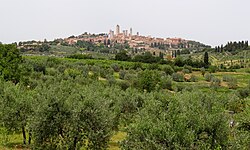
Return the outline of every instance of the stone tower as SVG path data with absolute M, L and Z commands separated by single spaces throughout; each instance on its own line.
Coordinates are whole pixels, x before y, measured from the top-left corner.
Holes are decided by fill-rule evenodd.
M 132 36 L 133 35 L 132 32 L 132 28 L 130 28 L 130 32 L 129 35 Z
M 118 24 L 116 27 L 116 35 L 119 35 L 120 33 L 120 26 Z

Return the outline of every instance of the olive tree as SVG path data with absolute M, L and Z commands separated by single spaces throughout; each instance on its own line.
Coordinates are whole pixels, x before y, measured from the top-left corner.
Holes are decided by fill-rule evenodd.
M 209 93 L 205 94 L 200 92 L 186 92 L 182 93 L 178 93 L 162 101 L 157 100 L 154 98 L 147 102 L 145 108 L 140 111 L 135 123 L 128 128 L 128 135 L 122 144 L 122 149 L 214 149 L 219 148 L 226 149 L 230 146 L 229 141 L 230 130 L 229 129 L 228 122 L 229 118 L 225 114 L 225 110 L 224 105 L 227 98 L 226 96 Z

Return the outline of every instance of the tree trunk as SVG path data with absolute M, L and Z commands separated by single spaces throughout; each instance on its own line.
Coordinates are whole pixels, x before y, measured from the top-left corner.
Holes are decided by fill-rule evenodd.
M 76 150 L 77 142 L 77 137 L 74 137 L 73 149 Z
M 23 125 L 22 129 L 23 139 L 23 143 L 25 146 L 26 142 L 26 136 L 25 127 Z
M 30 130 L 29 133 L 29 137 L 28 144 L 30 145 L 31 144 L 32 134 Z

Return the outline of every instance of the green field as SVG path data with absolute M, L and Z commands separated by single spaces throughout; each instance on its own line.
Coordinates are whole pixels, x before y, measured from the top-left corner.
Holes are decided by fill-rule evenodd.
M 114 150 L 125 149 L 249 149 L 250 134 L 249 128 L 250 108 L 250 75 L 248 68 L 232 69 L 214 69 L 210 65 L 205 68 L 195 68 L 187 65 L 175 66 L 175 60 L 161 64 L 155 64 L 136 62 L 120 61 L 105 59 L 73 59 L 60 57 L 42 56 L 25 56 L 19 57 L 18 53 L 13 53 L 1 58 L 0 72 L 1 70 L 0 87 L 0 149 L 6 150 L 13 149 L 17 150 L 26 149 L 106 149 Z M 224 61 L 217 56 L 210 53 L 210 61 L 214 64 Z M 31 133 L 31 145 L 23 144 L 23 134 L 26 134 L 26 144 Z M 192 54 L 192 58 L 202 60 L 202 54 Z M 69 53 L 61 47 L 61 52 Z M 238 57 L 234 56 L 236 63 Z

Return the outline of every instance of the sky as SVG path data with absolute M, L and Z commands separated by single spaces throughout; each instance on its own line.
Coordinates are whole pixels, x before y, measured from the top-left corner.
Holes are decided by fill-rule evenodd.
M 65 38 L 74 35 L 79 35 L 85 32 L 92 33 L 107 33 L 111 29 L 115 30 L 115 26 L 119 24 L 123 30 L 132 27 L 134 33 L 138 31 L 141 35 L 164 38 L 173 37 L 178 37 L 186 39 L 195 40 L 213 46 L 224 44 L 228 41 L 250 40 L 250 0 L 0 0 L 0 42 L 4 43 L 8 43 L 31 40 L 52 40 L 58 38 Z

